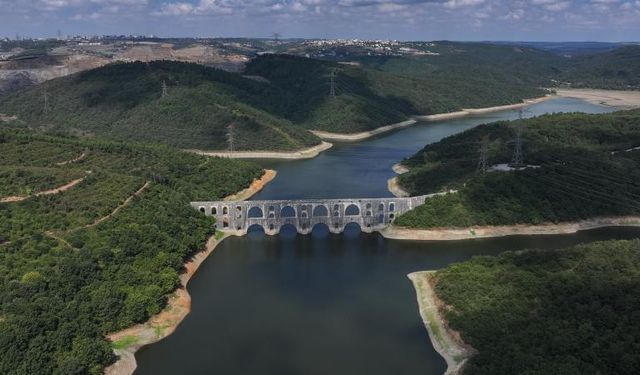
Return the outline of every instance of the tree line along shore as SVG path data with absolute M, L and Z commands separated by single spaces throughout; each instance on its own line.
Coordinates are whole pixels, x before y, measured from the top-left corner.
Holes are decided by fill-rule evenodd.
M 201 199 L 220 199 L 242 190 L 264 174 L 262 168 L 250 162 L 194 155 L 165 146 L 50 136 L 20 130 L 0 129 L 0 179 L 11 181 L 9 193 L 27 195 L 27 199 L 0 204 L 0 338 L 0 372 L 5 374 L 26 373 L 99 373 L 115 359 L 112 346 L 123 344 L 109 342 L 105 335 L 146 321 L 163 310 L 171 294 L 180 286 L 185 262 L 202 250 L 213 231 L 213 221 L 190 208 L 189 201 Z M 92 171 L 79 184 L 55 194 L 38 195 L 26 190 L 27 186 L 58 186 L 58 182 L 87 172 Z
M 633 374 L 640 368 L 640 358 L 637 354 L 640 347 L 640 323 L 635 317 L 640 307 L 638 268 L 640 263 L 640 240 L 598 242 L 557 250 L 528 250 L 517 252 L 506 252 L 496 256 L 477 257 L 432 273 L 418 273 L 410 275 L 416 288 L 423 318 L 436 348 L 447 359 L 448 369 L 447 374 L 581 374 L 590 373 Z
M 614 240 L 555 250 L 528 250 L 475 258 L 435 272 L 411 274 L 425 326 L 436 349 L 447 361 L 447 374 L 567 374 L 600 373 L 632 374 L 640 369 L 638 325 L 634 317 L 640 307 L 638 268 L 640 242 Z M 429 200 L 422 206 L 400 217 L 383 235 L 388 238 L 423 240 L 454 240 L 523 234 L 532 235 L 566 233 L 608 226 L 640 226 L 639 207 L 636 203 L 640 178 L 637 174 L 640 114 L 639 109 L 599 115 L 569 114 L 547 115 L 532 119 L 483 125 L 426 147 L 393 169 L 403 173 L 396 178 L 402 188 L 420 194 L 454 188 L 457 192 Z M 527 162 L 517 168 L 491 168 L 510 163 L 513 150 L 512 140 L 518 130 L 527 141 L 524 147 Z M 478 159 L 483 152 L 487 169 L 479 169 Z

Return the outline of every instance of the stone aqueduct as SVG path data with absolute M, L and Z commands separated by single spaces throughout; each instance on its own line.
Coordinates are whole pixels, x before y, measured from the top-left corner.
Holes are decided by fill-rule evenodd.
M 380 231 L 392 223 L 396 217 L 424 203 L 429 196 L 419 196 L 408 198 L 339 199 L 313 200 L 253 201 L 229 201 L 191 202 L 192 206 L 207 216 L 215 216 L 217 229 L 238 234 L 246 234 L 249 228 L 256 225 L 262 227 L 267 235 L 273 235 L 278 234 L 284 225 L 293 225 L 300 234 L 309 234 L 315 225 L 322 224 L 326 225 L 332 233 L 341 233 L 347 225 L 354 223 L 359 225 L 363 232 Z

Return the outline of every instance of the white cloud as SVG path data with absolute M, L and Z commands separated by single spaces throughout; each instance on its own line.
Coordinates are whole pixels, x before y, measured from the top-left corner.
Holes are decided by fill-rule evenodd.
M 449 0 L 444 3 L 444 6 L 447 8 L 454 9 L 464 7 L 473 6 L 482 4 L 486 1 L 484 0 Z
M 153 13 L 157 15 L 174 16 L 181 16 L 189 14 L 193 12 L 193 5 L 189 3 L 171 3 L 167 4 L 163 4 L 160 10 Z

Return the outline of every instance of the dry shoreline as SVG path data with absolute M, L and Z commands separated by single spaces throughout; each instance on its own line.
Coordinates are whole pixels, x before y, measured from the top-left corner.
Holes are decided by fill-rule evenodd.
M 221 157 L 239 159 L 285 159 L 289 160 L 308 159 L 315 157 L 325 150 L 330 149 L 333 145 L 330 143 L 324 141 L 320 144 L 309 148 L 296 151 L 286 152 L 264 151 L 239 151 L 235 152 L 221 151 L 187 150 L 185 151 L 197 154 L 207 156 Z
M 146 322 L 106 336 L 112 342 L 124 339 L 131 339 L 133 344 L 123 349 L 113 349 L 118 357 L 117 361 L 104 370 L 105 375 L 131 375 L 137 367 L 135 352 L 144 346 L 155 343 L 172 334 L 185 317 L 189 314 L 191 307 L 191 298 L 186 288 L 190 280 L 204 261 L 214 250 L 218 244 L 228 236 L 228 234 L 217 240 L 214 235 L 208 239 L 205 250 L 194 255 L 184 266 L 186 271 L 180 275 L 180 286 L 170 297 L 164 310 L 151 318 Z
M 399 183 L 399 179 L 398 176 L 397 176 L 388 180 L 387 186 L 389 191 L 396 197 L 401 198 L 409 197 L 410 193 L 403 189 Z
M 530 99 L 526 99 L 521 103 L 474 109 L 463 109 L 462 111 L 424 116 L 414 116 L 414 118 L 423 121 L 438 121 L 452 119 L 469 116 L 470 115 L 482 114 L 496 112 L 507 110 L 517 109 L 540 103 L 554 98 L 554 95 L 549 94 L 542 97 Z
M 315 135 L 324 140 L 348 142 L 357 142 L 374 136 L 380 134 L 414 125 L 419 121 L 411 119 L 398 123 L 384 126 L 368 131 L 348 134 L 327 132 L 326 131 L 312 130 L 311 132 Z
M 435 349 L 445 360 L 447 364 L 447 369 L 444 375 L 452 375 L 461 374 L 465 364 L 470 357 L 474 355 L 476 351 L 472 348 L 464 343 L 460 337 L 459 333 L 449 328 L 445 320 L 440 313 L 440 308 L 443 304 L 436 295 L 432 285 L 434 271 L 425 271 L 423 272 L 416 272 L 406 275 L 412 282 L 416 291 L 419 311 L 429 335 L 432 344 Z
M 226 201 L 240 201 L 247 200 L 260 191 L 270 182 L 277 176 L 277 171 L 268 169 L 266 169 L 262 177 L 253 181 L 249 187 L 235 194 L 229 196 L 224 199 Z
M 613 107 L 620 109 L 630 109 L 640 107 L 640 91 L 605 90 L 593 89 L 556 89 L 557 96 L 581 99 L 594 104 L 603 105 Z
M 408 168 L 400 163 L 396 163 L 398 164 L 393 165 L 392 170 L 398 175 L 407 173 L 410 171 L 409 168 Z
M 419 121 L 439 121 L 464 117 L 471 115 L 488 113 L 520 108 L 539 103 L 553 98 L 555 96 L 547 95 L 543 97 L 531 99 L 526 99 L 521 103 L 474 109 L 465 109 L 455 112 L 430 115 L 422 115 L 414 116 L 409 120 L 398 123 L 377 128 L 369 131 L 347 134 L 329 132 L 316 130 L 312 131 L 315 135 L 324 140 L 348 142 L 356 142 L 384 133 L 414 125 Z
M 519 225 L 486 227 L 454 228 L 416 229 L 398 227 L 393 225 L 380 232 L 386 239 L 405 240 L 434 241 L 446 241 L 501 237 L 516 235 L 546 235 L 569 234 L 581 231 L 609 227 L 635 227 L 640 226 L 640 217 L 636 216 L 627 216 L 623 217 L 606 217 L 596 218 L 574 222 L 559 223 L 557 224 L 552 223 L 537 225 Z
M 180 276 L 180 286 L 169 298 L 165 309 L 145 322 L 118 332 L 107 335 L 108 339 L 113 342 L 120 340 L 130 340 L 134 343 L 123 349 L 113 349 L 118 357 L 117 361 L 105 369 L 104 374 L 109 375 L 132 375 L 137 366 L 135 352 L 144 346 L 155 343 L 172 334 L 178 326 L 191 311 L 191 298 L 187 290 L 188 283 L 195 274 L 200 266 L 222 241 L 231 235 L 226 234 L 217 240 L 215 234 L 208 239 L 204 250 L 197 253 L 184 264 L 185 271 Z M 224 199 L 241 200 L 246 200 L 259 191 L 276 176 L 276 171 L 266 170 L 262 177 L 253 181 L 249 187 Z

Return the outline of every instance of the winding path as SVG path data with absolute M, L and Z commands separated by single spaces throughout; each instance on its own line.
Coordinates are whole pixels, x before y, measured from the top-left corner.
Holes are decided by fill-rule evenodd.
M 80 229 L 84 229 L 94 227 L 107 220 L 114 216 L 118 212 L 122 209 L 129 205 L 134 198 L 141 195 L 150 185 L 152 183 L 148 180 L 142 187 L 133 194 L 127 198 L 124 202 L 117 207 L 109 214 L 103 217 L 98 219 L 92 223 L 79 228 L 74 229 L 73 231 Z
M 12 203 L 24 201 L 32 197 L 36 197 L 57 194 L 66 191 L 83 182 L 86 177 L 87 176 L 74 180 L 62 186 L 52 189 L 44 191 L 39 192 L 35 194 L 28 196 L 12 196 L 0 198 L 0 203 Z
M 62 166 L 74 163 L 83 159 L 87 156 L 87 152 L 85 151 L 79 156 L 73 159 L 57 163 L 56 162 L 56 166 Z
M 64 233 L 71 233 L 81 229 L 85 229 L 94 227 L 107 220 L 114 216 L 116 213 L 131 203 L 134 198 L 142 194 L 150 185 L 150 181 L 147 181 L 142 187 L 133 194 L 127 198 L 124 202 L 117 207 L 109 214 L 105 216 L 98 219 L 92 223 L 76 228 L 68 230 Z M 64 244 L 70 248 L 76 250 L 81 250 L 75 247 L 62 237 L 53 230 L 45 231 L 45 235 Z

